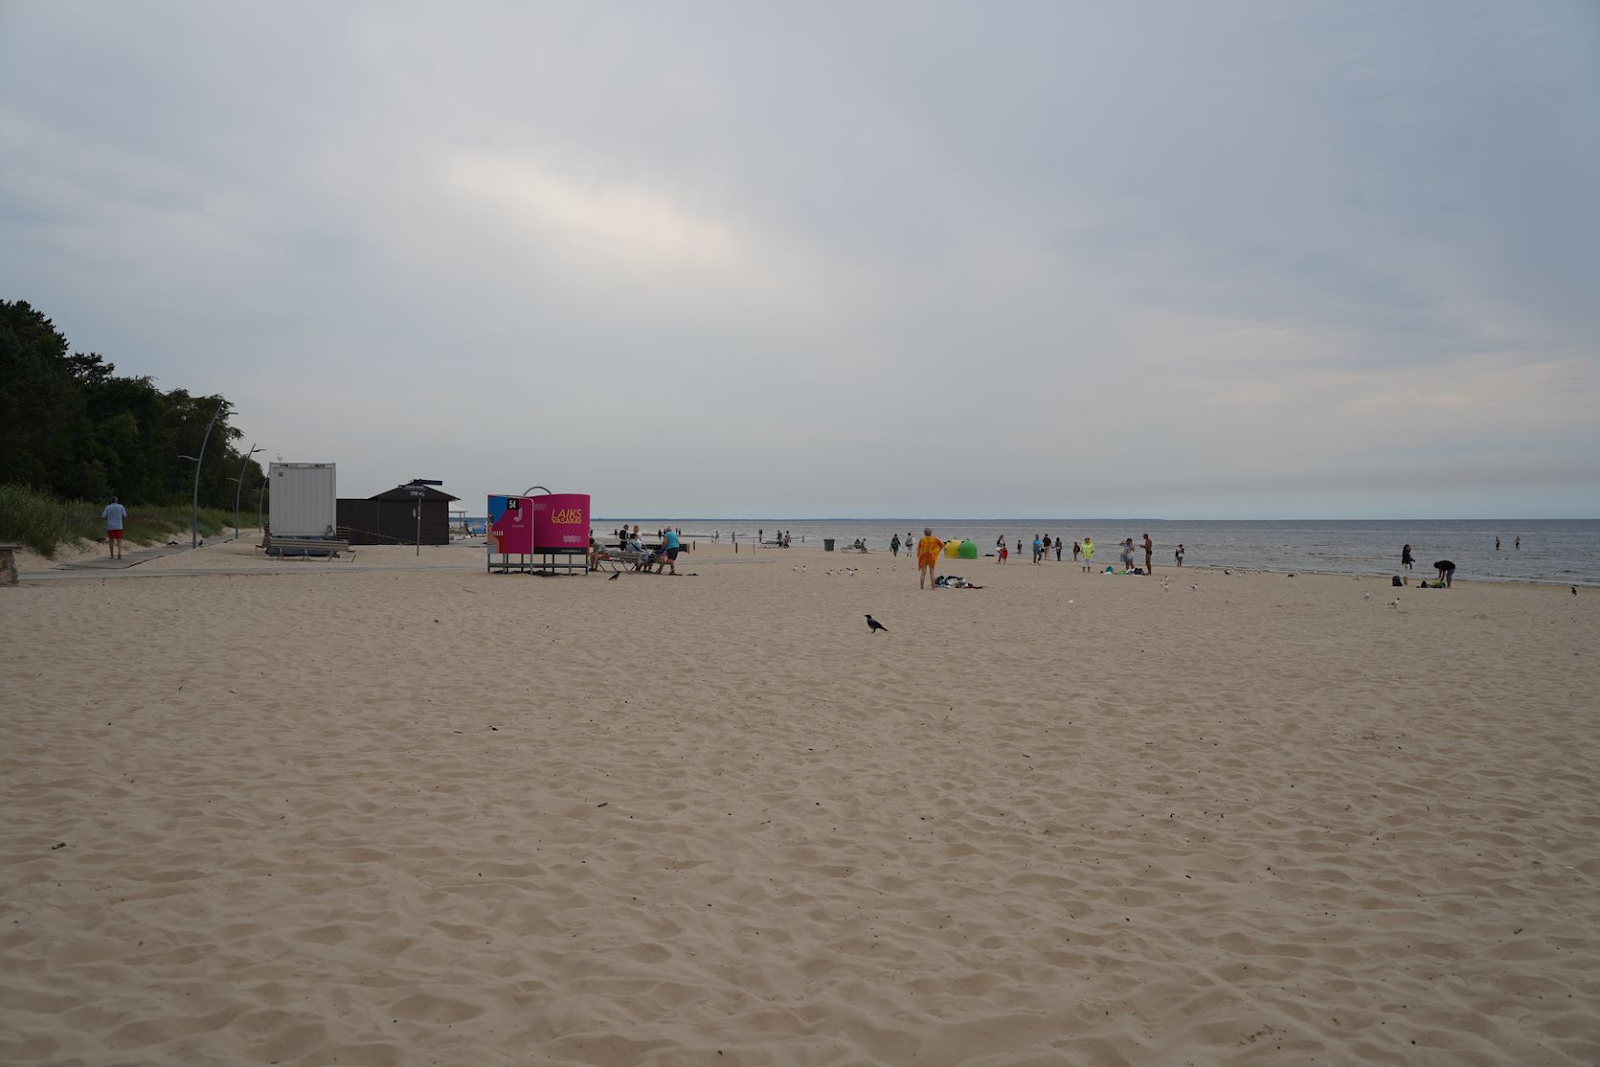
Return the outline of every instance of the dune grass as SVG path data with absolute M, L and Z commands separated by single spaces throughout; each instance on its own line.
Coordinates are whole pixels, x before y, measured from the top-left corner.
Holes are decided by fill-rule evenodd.
M 62 546 L 78 547 L 105 538 L 104 523 L 100 517 L 104 504 L 66 500 L 19 485 L 0 485 L 0 542 L 18 543 L 51 559 Z M 188 537 L 192 510 L 189 505 L 127 506 L 129 514 L 125 526 L 125 538 L 134 545 L 161 543 Z M 232 513 L 213 509 L 200 509 L 198 527 L 201 537 L 212 536 L 232 524 Z

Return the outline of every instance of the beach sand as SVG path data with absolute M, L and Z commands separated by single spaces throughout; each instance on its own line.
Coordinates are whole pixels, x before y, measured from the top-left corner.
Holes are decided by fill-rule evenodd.
M 1600 1061 L 1600 740 L 1596 707 L 1600 597 L 1557 588 L 1459 581 L 1451 591 L 1394 590 L 1381 579 L 1160 569 L 1157 578 L 1086 576 L 1070 563 L 940 561 L 986 589 L 922 591 L 906 557 L 705 548 L 679 561 L 695 577 L 487 575 L 472 548 L 360 549 L 352 561 L 266 563 L 243 542 L 155 559 L 123 574 L 33 578 L 0 592 L 5 663 L 0 844 L 0 1062 L 39 1064 L 1593 1064 Z

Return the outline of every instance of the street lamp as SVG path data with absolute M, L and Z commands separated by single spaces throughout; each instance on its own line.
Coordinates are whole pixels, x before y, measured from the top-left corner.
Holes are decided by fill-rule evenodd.
M 203 438 L 199 456 L 180 455 L 180 458 L 192 461 L 196 464 L 193 487 L 191 529 L 191 548 L 198 548 L 198 489 L 202 459 L 212 430 L 216 421 L 228 403 L 219 399 L 217 408 L 208 424 Z
M 437 486 L 443 484 L 442 480 L 435 480 L 414 478 L 411 482 L 403 486 L 414 499 L 414 512 L 416 519 L 416 554 L 420 556 L 422 504 L 429 486 Z
M 235 541 L 240 537 L 240 523 L 239 519 L 240 503 L 240 496 L 242 492 L 242 486 L 244 475 L 251 457 L 265 450 L 257 448 L 253 443 L 250 451 L 245 454 L 241 467 L 240 476 L 235 480 L 239 483 L 236 489 L 235 514 Z

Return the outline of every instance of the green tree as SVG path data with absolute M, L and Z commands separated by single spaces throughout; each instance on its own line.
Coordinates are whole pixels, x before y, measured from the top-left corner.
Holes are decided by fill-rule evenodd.
M 8 480 L 52 490 L 60 474 L 73 466 L 76 458 L 72 452 L 73 430 L 83 417 L 82 398 L 68 364 L 66 339 L 49 319 L 25 302 L 0 302 L 0 470 Z
M 204 506 L 231 510 L 243 455 L 233 446 L 243 433 L 229 424 L 230 404 L 223 396 L 194 396 L 182 389 L 161 392 L 149 376 L 118 377 L 113 364 L 97 353 L 70 353 L 67 340 L 48 318 L 27 303 L 0 301 L 0 479 L 66 498 L 98 500 L 113 492 L 135 505 L 188 503 L 194 486 L 194 465 L 182 455 L 196 456 L 205 447 L 200 473 L 200 501 Z M 246 484 L 260 484 L 261 468 L 252 461 L 246 467 Z M 208 440 L 205 429 L 215 415 L 217 420 Z

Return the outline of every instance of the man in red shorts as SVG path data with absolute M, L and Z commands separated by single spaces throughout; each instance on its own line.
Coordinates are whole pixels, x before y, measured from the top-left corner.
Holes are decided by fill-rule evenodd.
M 120 560 L 122 556 L 124 525 L 127 514 L 126 510 L 118 501 L 114 495 L 101 514 L 106 526 L 111 558 Z

